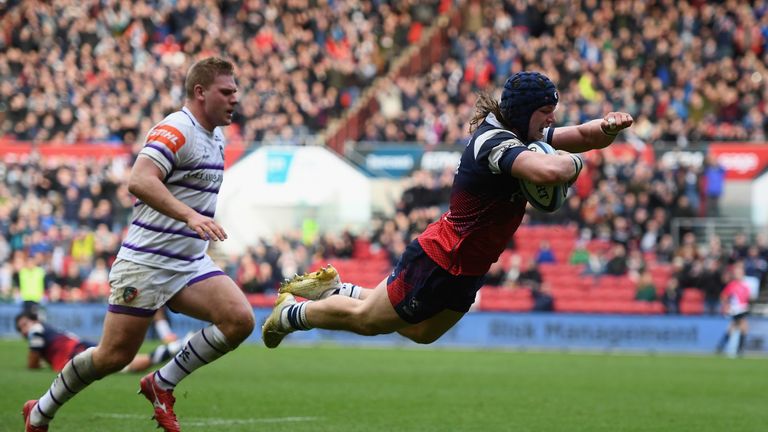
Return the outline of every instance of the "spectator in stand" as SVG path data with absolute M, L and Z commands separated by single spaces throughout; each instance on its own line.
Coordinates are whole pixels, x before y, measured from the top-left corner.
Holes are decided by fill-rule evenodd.
M 709 239 L 704 255 L 708 258 L 716 261 L 722 264 L 726 262 L 726 252 L 723 247 L 720 237 L 716 235 L 712 235 Z
M 542 285 L 543 277 L 539 269 L 539 264 L 537 260 L 531 257 L 528 261 L 524 269 L 520 273 L 517 279 L 517 284 L 520 286 L 532 289 L 536 289 Z
M 554 252 L 551 248 L 550 243 L 546 240 L 541 240 L 535 259 L 537 264 L 545 264 L 554 263 L 557 261 Z
M 13 275 L 13 265 L 8 261 L 2 261 L 0 264 L 0 302 L 10 302 L 13 298 L 15 294 L 14 290 Z
M 258 278 L 259 269 L 251 254 L 245 253 L 240 259 L 238 270 L 238 275 L 234 278 L 246 293 L 255 293 L 260 292 L 258 288 L 260 284 Z
M 50 296 L 52 301 L 82 301 L 88 299 L 82 289 L 84 280 L 81 274 L 80 266 L 76 263 L 72 262 L 67 267 L 66 273 L 56 278 L 50 289 Z
M 608 260 L 605 266 L 605 274 L 613 276 L 622 276 L 628 273 L 628 264 L 625 247 L 620 244 L 613 245 L 611 256 Z
M 758 248 L 760 256 L 768 262 L 768 233 L 761 232 L 756 235 L 755 240 L 755 244 Z
M 533 301 L 532 312 L 553 312 L 555 309 L 555 301 L 548 283 L 544 283 L 531 288 L 531 294 Z
M 38 253 L 23 260 L 23 266 L 17 271 L 18 283 L 21 299 L 26 310 L 42 303 L 45 297 L 48 278 L 46 271 L 42 266 L 43 262 L 43 255 Z
M 630 278 L 634 281 L 639 281 L 640 275 L 646 271 L 647 267 L 643 253 L 638 249 L 635 248 L 630 251 L 626 261 L 627 263 L 627 273 Z
M 708 315 L 719 315 L 721 308 L 720 301 L 721 293 L 724 287 L 723 274 L 720 261 L 709 256 L 705 261 L 704 270 L 701 276 L 700 287 L 704 294 L 704 313 Z
M 749 248 L 749 243 L 748 238 L 746 234 L 742 232 L 735 234 L 728 256 L 728 262 L 731 264 L 741 261 L 747 257 L 747 253 Z
M 640 301 L 653 302 L 657 300 L 657 288 L 653 280 L 652 274 L 647 270 L 640 273 L 636 289 L 635 300 Z
M 747 255 L 743 261 L 745 275 L 744 280 L 750 288 L 750 299 L 757 299 L 762 286 L 763 286 L 768 272 L 768 262 L 760 255 L 760 251 L 758 245 L 750 245 L 747 251 Z
M 84 286 L 87 291 L 86 295 L 89 300 L 94 301 L 105 302 L 108 298 L 110 294 L 109 283 L 109 269 L 106 263 L 106 260 L 102 258 L 96 258 L 94 265 L 84 282 Z
M 591 252 L 590 250 L 588 260 L 581 274 L 583 276 L 592 276 L 593 280 L 597 281 L 601 276 L 605 274 L 606 263 L 603 257 L 602 252 L 598 251 Z
M 244 281 L 241 286 L 246 293 L 258 294 L 273 293 L 276 291 L 277 285 L 273 272 L 272 267 L 269 263 L 263 262 L 258 264 L 256 273 L 249 279 Z
M 723 193 L 724 188 L 726 169 L 718 162 L 717 157 L 713 154 L 708 154 L 706 158 L 704 172 L 704 178 L 706 185 L 705 193 L 706 203 L 706 215 L 712 217 L 716 217 L 720 215 L 720 199 Z
M 630 243 L 633 239 L 632 233 L 629 227 L 627 219 L 621 216 L 617 216 L 612 219 L 611 240 L 614 243 L 623 245 L 626 248 L 630 246 Z
M 673 277 L 668 280 L 660 299 L 664 307 L 666 314 L 680 314 L 680 309 L 681 293 L 678 281 L 677 279 Z
M 568 263 L 572 265 L 577 265 L 588 264 L 590 257 L 590 253 L 587 247 L 587 241 L 583 239 L 580 239 L 576 241 L 574 248 L 569 256 Z
M 674 243 L 673 237 L 669 234 L 663 234 L 658 244 L 655 249 L 655 253 L 658 261 L 662 263 L 671 263 L 673 260 L 675 252 Z
M 439 204 L 435 199 L 435 179 L 429 172 L 421 170 L 416 170 L 411 177 L 412 185 L 403 192 L 399 207 L 405 214 L 409 214 L 414 210 Z
M 575 194 L 571 194 L 570 197 L 566 201 L 564 206 L 554 214 L 558 215 L 558 220 L 553 223 L 570 224 L 580 224 L 581 221 L 580 216 L 580 210 L 582 202 L 581 198 Z
M 687 195 L 680 195 L 677 199 L 675 204 L 672 208 L 670 216 L 674 219 L 689 219 L 694 218 L 698 216 L 696 209 L 693 208 Z M 681 226 L 681 233 L 683 234 L 691 232 L 691 228 L 687 228 L 686 226 Z
M 506 274 L 501 263 L 498 261 L 491 265 L 485 277 L 484 286 L 500 287 L 504 285 L 506 280 Z
M 521 265 L 522 267 L 522 257 L 518 254 L 511 254 L 508 259 L 508 269 L 505 275 L 505 282 L 504 287 L 510 289 L 516 289 L 519 282 L 519 278 L 522 272 Z
M 704 264 L 700 258 L 693 258 L 689 261 L 687 261 L 682 257 L 678 257 L 676 266 L 675 267 L 677 270 L 673 276 L 676 277 L 681 288 L 700 288 L 701 286 L 702 278 L 704 274 Z
M 647 223 L 646 228 L 640 240 L 639 246 L 642 252 L 654 252 L 654 250 L 660 242 L 661 234 L 659 225 L 657 221 L 653 220 L 649 220 Z

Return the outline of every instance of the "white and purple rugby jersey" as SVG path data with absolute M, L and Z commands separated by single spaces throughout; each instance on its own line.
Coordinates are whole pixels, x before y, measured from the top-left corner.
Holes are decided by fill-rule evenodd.
M 224 160 L 224 139 L 222 131 L 218 127 L 211 133 L 200 125 L 188 108 L 184 107 L 181 111 L 172 113 L 150 130 L 146 138 L 144 148 L 139 152 L 140 157 L 149 157 L 165 174 L 164 184 L 176 198 L 203 215 L 213 217 L 216 207 L 218 192 L 223 180 Z M 125 260 L 159 268 L 183 271 L 193 271 L 205 256 L 208 243 L 187 227 L 185 223 L 166 216 L 138 200 L 134 206 L 131 224 L 117 256 Z

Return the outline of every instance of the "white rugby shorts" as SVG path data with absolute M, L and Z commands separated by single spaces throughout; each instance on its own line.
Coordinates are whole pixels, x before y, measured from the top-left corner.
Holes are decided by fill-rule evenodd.
M 185 287 L 209 278 L 225 274 L 213 261 L 207 254 L 198 264 L 194 271 L 184 272 L 152 267 L 118 258 L 111 267 L 109 278 L 111 292 L 108 302 L 108 310 L 112 312 L 140 316 L 151 316 L 177 293 Z

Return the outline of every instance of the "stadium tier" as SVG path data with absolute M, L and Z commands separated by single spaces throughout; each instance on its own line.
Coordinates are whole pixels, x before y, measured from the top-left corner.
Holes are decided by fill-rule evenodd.
M 141 2 L 11 2 L 1 5 L 0 100 L 4 100 L 0 131 L 3 139 L 76 142 L 136 142 L 156 120 L 179 106 L 184 96 L 181 71 L 199 57 L 215 52 L 228 52 L 239 66 L 242 107 L 228 133 L 233 140 L 304 144 L 326 129 L 335 118 L 353 123 L 351 140 L 420 142 L 428 144 L 464 142 L 476 92 L 502 84 L 511 70 L 540 69 L 559 83 L 567 108 L 561 115 L 561 124 L 579 123 L 607 106 L 633 113 L 637 119 L 631 135 L 644 142 L 714 140 L 765 141 L 766 129 L 765 58 L 768 44 L 764 9 L 740 2 L 614 2 L 586 2 L 577 10 L 568 0 L 534 3 L 510 1 L 344 2 L 274 2 L 263 8 L 261 2 Z M 370 114 L 360 117 L 347 112 L 359 102 L 373 107 L 355 107 Z

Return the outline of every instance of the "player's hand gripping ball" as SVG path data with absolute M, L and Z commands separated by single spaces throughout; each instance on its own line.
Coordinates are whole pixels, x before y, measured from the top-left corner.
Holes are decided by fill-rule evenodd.
M 538 185 L 523 179 L 519 182 L 521 182 L 523 194 L 531 205 L 537 209 L 544 212 L 553 212 L 559 209 L 565 201 L 568 191 L 568 184 L 552 185 Z M 557 152 L 552 146 L 545 142 L 541 141 L 529 143 L 528 147 L 530 150 L 546 154 L 557 154 Z

